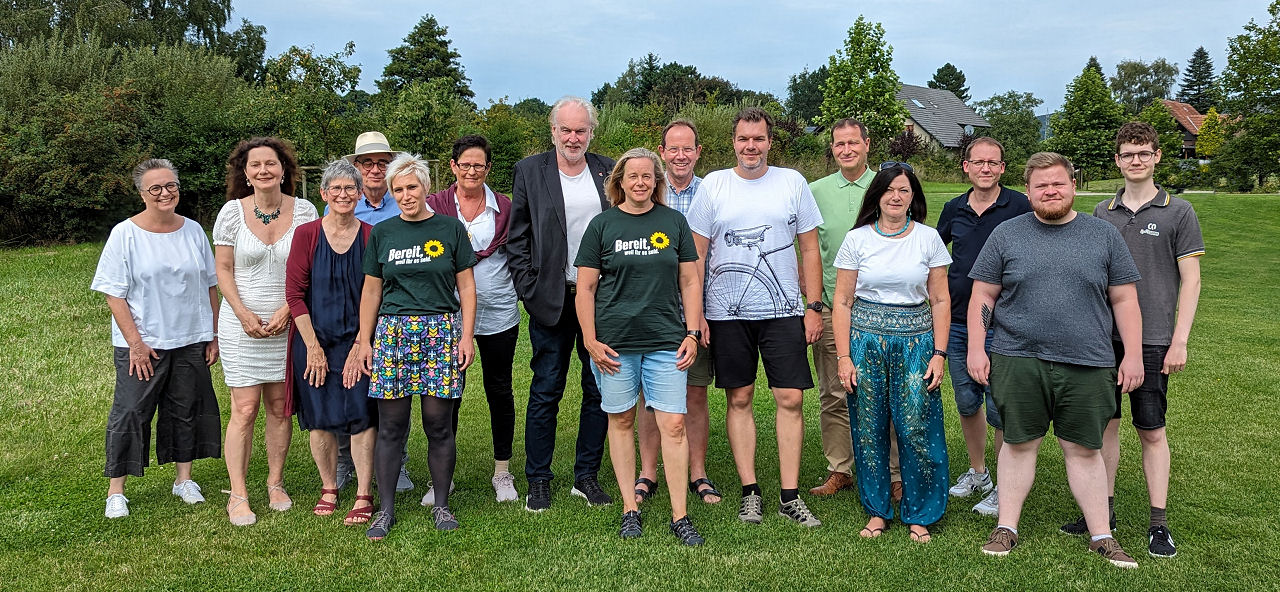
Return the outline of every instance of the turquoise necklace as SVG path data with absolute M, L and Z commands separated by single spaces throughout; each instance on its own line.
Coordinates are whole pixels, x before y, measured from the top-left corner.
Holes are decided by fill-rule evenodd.
M 908 219 L 907 223 L 903 227 L 903 228 L 891 234 L 886 233 L 879 228 L 877 219 L 873 224 L 873 228 L 876 233 L 884 237 L 890 238 L 898 236 L 906 232 L 911 225 L 912 220 Z

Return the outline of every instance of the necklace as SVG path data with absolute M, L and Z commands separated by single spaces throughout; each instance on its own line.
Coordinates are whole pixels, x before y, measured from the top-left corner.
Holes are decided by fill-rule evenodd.
M 881 230 L 878 224 L 878 218 L 873 224 L 873 228 L 876 233 L 882 236 L 889 238 L 895 237 L 904 233 L 911 225 L 911 220 L 909 219 L 900 230 L 892 233 L 887 233 Z
M 281 207 L 278 205 L 274 212 L 267 214 L 262 212 L 259 208 L 256 199 L 256 194 L 254 197 L 254 216 L 258 219 L 265 225 L 269 224 L 280 216 L 281 211 Z

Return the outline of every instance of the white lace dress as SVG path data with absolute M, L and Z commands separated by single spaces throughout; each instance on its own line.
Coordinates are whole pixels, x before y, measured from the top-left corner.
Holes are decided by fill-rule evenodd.
M 264 244 L 246 225 L 243 209 L 237 199 L 227 202 L 217 215 L 213 233 L 213 245 L 230 246 L 235 249 L 234 276 L 237 290 L 244 305 L 266 322 L 285 302 L 284 293 L 286 265 L 295 229 L 300 225 L 318 218 L 318 212 L 310 202 L 295 198 L 292 220 L 288 231 L 273 244 Z M 287 333 L 262 339 L 249 337 L 224 298 L 220 307 L 218 336 L 225 381 L 229 387 L 245 387 L 285 380 Z

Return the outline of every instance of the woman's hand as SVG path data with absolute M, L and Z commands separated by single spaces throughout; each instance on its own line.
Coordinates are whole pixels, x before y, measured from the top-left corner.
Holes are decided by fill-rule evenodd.
M 288 306 L 279 308 L 273 315 L 270 320 L 264 327 L 264 332 L 269 336 L 279 335 L 287 331 L 291 317 Z
M 351 348 L 344 364 L 343 375 L 343 386 L 348 389 L 352 388 L 359 380 L 360 375 L 363 371 L 361 353 L 364 348 L 357 342 Z
M 471 338 L 464 338 L 459 341 L 457 348 L 457 356 L 459 371 L 465 371 L 471 365 L 475 358 L 474 347 L 474 340 Z
M 932 391 L 939 388 L 944 376 L 946 363 L 945 359 L 940 355 L 933 355 L 929 361 L 927 369 L 923 377 L 927 384 L 927 390 Z
M 205 360 L 208 366 L 211 366 L 218 361 L 220 351 L 216 334 L 213 339 L 205 345 Z
M 620 357 L 613 349 L 597 340 L 583 341 L 592 359 L 592 361 L 601 372 L 611 375 L 616 374 L 620 369 L 620 362 L 616 358 Z
M 270 336 L 265 330 L 265 324 L 260 317 L 251 311 L 246 309 L 243 313 L 236 313 L 236 317 L 241 322 L 244 332 L 249 336 L 253 338 L 264 338 Z
M 154 370 L 151 359 L 158 359 L 158 354 L 149 346 L 140 340 L 135 344 L 130 344 L 129 349 L 129 375 L 134 376 L 143 381 L 149 381 L 154 374 Z
M 837 373 L 841 384 L 846 391 L 852 393 L 857 385 L 857 371 L 850 357 L 846 355 L 839 357 L 837 364 Z
M 683 371 L 687 370 L 696 360 L 698 351 L 697 342 L 692 336 L 687 336 L 682 340 L 677 352 L 676 366 L 678 370 Z
M 307 360 L 306 367 L 304 371 L 304 377 L 310 385 L 316 388 L 323 386 L 328 372 L 328 366 L 327 359 L 322 347 L 317 343 L 316 345 L 307 347 Z

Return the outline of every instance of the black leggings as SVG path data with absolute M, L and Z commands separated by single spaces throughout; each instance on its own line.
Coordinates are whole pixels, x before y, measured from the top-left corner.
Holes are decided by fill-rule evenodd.
M 409 434 L 409 426 L 413 396 L 396 399 L 386 399 L 378 400 L 379 423 L 374 462 L 382 511 L 394 514 L 395 487 L 403 461 L 402 453 Z M 456 461 L 456 448 L 454 434 L 454 426 L 456 421 L 457 399 L 446 399 L 430 396 L 420 396 L 423 428 L 429 442 L 428 463 L 432 480 L 435 485 L 436 507 L 447 507 L 449 492 Z
M 515 416 L 514 398 L 512 387 L 512 368 L 519 330 L 519 324 L 509 329 L 492 335 L 476 335 L 475 339 L 481 364 L 483 385 L 489 409 L 494 455 L 494 460 L 505 461 L 512 459 L 512 448 L 514 436 Z M 457 416 L 455 411 L 454 428 L 456 432 L 457 427 Z

